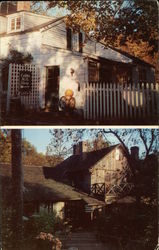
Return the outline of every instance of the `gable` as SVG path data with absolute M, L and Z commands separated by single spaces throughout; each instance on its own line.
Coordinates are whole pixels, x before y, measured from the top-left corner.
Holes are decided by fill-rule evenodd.
M 127 160 L 126 159 L 122 148 L 120 145 L 114 148 L 107 154 L 101 159 L 97 162 L 97 164 L 92 167 L 92 170 L 96 170 L 98 169 L 106 171 L 122 170 L 120 169 L 122 168 L 121 161 Z
M 59 181 L 64 181 L 64 176 L 68 173 L 75 173 L 83 171 L 88 171 L 93 168 L 97 166 L 98 162 L 99 164 L 101 160 L 104 157 L 114 149 L 118 146 L 116 145 L 113 146 L 92 152 L 91 152 L 79 154 L 80 155 L 73 155 L 68 158 L 61 163 L 54 167 L 53 168 L 49 167 L 44 167 L 44 173 L 46 178 L 52 178 Z

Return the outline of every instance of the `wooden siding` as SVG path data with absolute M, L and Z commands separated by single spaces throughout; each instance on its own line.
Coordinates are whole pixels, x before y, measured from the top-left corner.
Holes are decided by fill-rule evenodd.
M 109 48 L 104 48 L 104 45 L 100 44 L 102 43 L 97 43 L 93 41 L 88 40 L 84 43 L 83 52 L 89 55 L 90 56 L 95 56 L 111 60 L 111 61 L 115 60 L 114 61 L 126 63 L 132 63 L 132 59 L 130 59 L 127 57 Z
M 79 108 L 83 108 L 84 103 L 84 93 L 83 84 L 85 80 L 87 77 L 87 63 L 83 61 L 83 57 L 71 52 L 66 50 L 62 50 L 54 48 L 44 47 L 41 51 L 40 59 L 38 56 L 37 60 L 41 62 L 41 66 L 43 67 L 43 93 L 45 92 L 46 76 L 46 66 L 60 66 L 60 79 L 59 94 L 59 98 L 64 95 L 65 91 L 65 90 L 69 88 L 69 84 L 70 70 L 72 67 L 75 71 L 75 75 L 76 81 L 80 82 L 80 88 L 81 86 L 80 92 L 76 93 L 74 93 L 76 100 L 76 107 Z
M 54 24 L 54 26 L 50 29 L 46 31 L 43 32 L 42 39 L 42 43 L 45 45 L 47 45 L 58 48 L 67 49 L 67 45 L 66 30 L 66 26 L 64 22 L 63 21 L 59 21 L 59 22 Z M 73 33 L 72 31 L 72 47 L 71 51 L 79 51 L 79 38 L 78 33 Z
M 55 19 L 55 18 L 47 16 L 35 14 L 35 13 L 24 12 L 24 30 L 29 29 L 27 28 L 31 28 L 37 25 L 39 25 L 52 20 Z
M 107 187 L 111 182 L 111 185 L 117 181 L 117 177 L 119 177 L 119 172 L 124 171 L 124 167 L 127 166 L 127 161 L 125 157 L 123 155 L 122 151 L 120 151 L 120 157 L 118 161 L 116 157 L 117 152 L 115 151 L 118 149 L 115 149 L 112 151 L 98 162 L 96 166 L 92 169 L 91 181 L 91 185 L 95 184 L 96 183 L 105 183 Z
M 66 43 L 66 32 L 65 25 L 64 23 L 60 21 L 59 23 L 58 21 L 58 26 L 56 23 L 55 26 L 48 30 L 43 32 L 42 35 L 42 44 L 51 46 L 53 47 L 66 49 L 67 44 Z
M 34 59 L 35 58 L 39 58 L 40 56 L 41 38 L 41 34 L 39 31 L 35 31 L 37 32 L 27 33 L 23 34 L 14 36 L 9 36 L 1 38 L 0 39 L 0 57 L 3 58 L 8 56 L 9 50 L 10 48 L 15 49 L 24 53 L 25 52 L 31 53 Z M 36 63 L 40 63 L 38 60 Z
M 0 16 L 0 34 L 1 34 L 7 31 L 7 18 L 6 17 Z

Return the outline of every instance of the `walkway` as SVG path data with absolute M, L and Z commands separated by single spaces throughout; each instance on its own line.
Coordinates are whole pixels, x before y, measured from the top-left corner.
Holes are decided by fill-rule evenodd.
M 112 242 L 110 246 L 110 243 L 104 244 L 97 239 L 95 232 L 85 231 L 80 232 L 80 231 L 78 232 L 74 232 L 70 234 L 67 238 L 63 235 L 59 235 L 60 240 L 62 241 L 63 247 L 62 249 L 65 250 L 118 250 L 119 248 L 118 244 L 116 242 Z

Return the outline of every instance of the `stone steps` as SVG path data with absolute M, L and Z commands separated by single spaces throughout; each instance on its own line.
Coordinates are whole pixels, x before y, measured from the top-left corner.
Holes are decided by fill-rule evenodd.
M 111 249 L 107 247 L 96 238 L 96 234 L 93 232 L 74 232 L 70 234 L 69 237 L 66 238 L 65 235 L 59 235 L 59 239 L 61 240 L 63 244 L 63 248 L 61 249 L 70 250 L 109 250 Z

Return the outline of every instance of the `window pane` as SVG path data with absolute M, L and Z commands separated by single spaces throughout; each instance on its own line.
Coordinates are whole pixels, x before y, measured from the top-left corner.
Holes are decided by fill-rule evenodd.
M 98 71 L 97 62 L 89 62 L 89 66 L 88 64 L 89 70 L 89 82 L 97 82 L 99 80 L 98 75 Z
M 79 52 L 81 52 L 82 54 L 83 48 L 83 36 L 81 32 L 79 34 Z
M 72 32 L 70 28 L 67 28 L 67 49 L 71 50 L 72 48 Z
M 11 30 L 15 30 L 15 19 L 11 19 Z
M 21 23 L 21 18 L 20 17 L 16 19 L 16 29 L 20 29 Z

